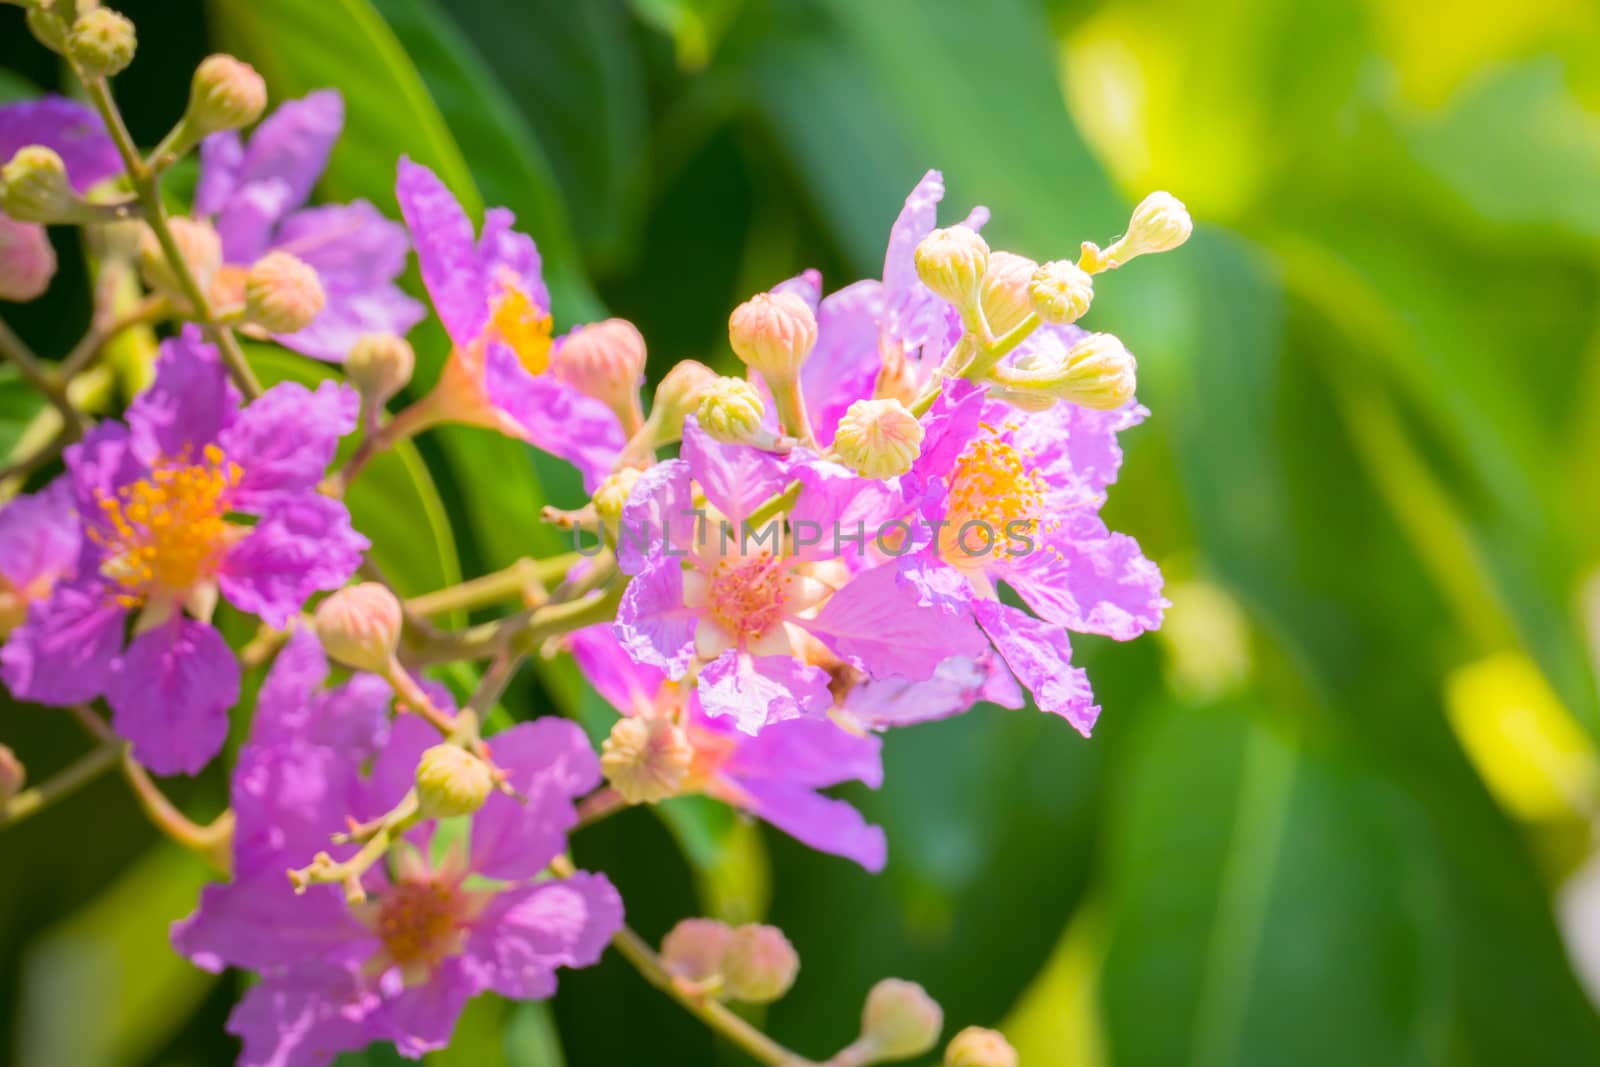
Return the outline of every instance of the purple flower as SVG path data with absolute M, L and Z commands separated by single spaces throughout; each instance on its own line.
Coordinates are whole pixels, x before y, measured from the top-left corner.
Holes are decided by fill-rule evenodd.
M 395 191 L 416 249 L 423 280 L 453 346 L 437 388 L 419 405 L 427 422 L 453 421 L 483 426 L 528 442 L 577 466 L 591 490 L 613 467 L 625 441 L 618 419 L 604 403 L 585 395 L 548 372 L 554 340 L 548 290 L 542 278 L 540 256 L 532 239 L 511 229 L 515 217 L 504 207 L 487 211 L 481 233 L 475 237 L 471 221 L 445 185 L 428 168 L 401 157 Z
M 555 993 L 556 969 L 595 963 L 622 920 L 620 898 L 604 876 L 581 872 L 561 880 L 534 880 L 565 847 L 565 834 L 577 821 L 572 799 L 599 783 L 599 764 L 578 727 L 555 718 L 520 724 L 490 739 L 494 758 L 525 802 L 497 793 L 473 816 L 467 841 L 436 849 L 430 824 L 415 828 L 396 849 L 393 873 L 374 867 L 362 882 L 368 900 L 351 906 L 338 886 L 320 883 L 297 896 L 283 872 L 321 850 L 346 858 L 356 846 L 330 844 L 330 835 L 345 828 L 347 818 L 371 820 L 390 810 L 410 788 L 419 756 L 439 735 L 412 715 L 387 722 L 388 688 L 376 678 L 359 674 L 337 690 L 321 690 L 327 664 L 314 637 L 302 631 L 291 638 L 266 681 L 250 740 L 242 749 L 231 792 L 236 822 L 233 880 L 204 889 L 197 911 L 171 929 L 175 948 L 212 973 L 232 964 L 262 975 L 234 1010 L 227 1027 L 245 1043 L 240 1063 L 249 1067 L 316 1067 L 375 1041 L 391 1041 L 409 1059 L 445 1047 L 465 1002 L 485 990 L 516 999 L 542 999 Z
M 220 750 L 239 687 L 239 666 L 219 633 L 207 622 L 217 595 L 273 626 L 284 627 L 311 593 L 341 587 L 355 570 L 369 542 L 352 529 L 345 505 L 316 491 L 338 441 L 354 424 L 359 400 L 351 389 L 328 381 L 312 391 L 296 383 L 281 383 L 244 408 L 215 353 L 192 326 L 161 345 L 154 384 L 131 403 L 126 423 L 104 422 L 66 452 L 67 475 L 83 536 L 75 575 L 30 609 L 27 620 L 0 650 L 0 676 L 19 699 L 54 705 L 80 703 L 104 694 L 113 711 L 113 727 L 133 743 L 135 756 L 157 774 L 196 773 Z
M 756 816 L 813 848 L 852 859 L 871 872 L 881 871 L 887 856 L 882 829 L 868 824 L 852 805 L 820 795 L 817 790 L 855 779 L 874 789 L 883 781 L 879 738 L 850 732 L 828 719 L 800 719 L 774 723 L 753 738 L 703 712 L 697 695 L 671 681 L 662 669 L 632 661 L 606 625 L 582 629 L 568 638 L 569 647 L 588 681 L 624 716 L 667 717 L 679 723 L 694 752 L 683 792 L 700 792 Z
M 73 504 L 72 487 L 64 476 L 35 494 L 19 496 L 0 508 L 0 639 L 24 622 L 31 604 L 46 599 L 60 580 L 70 575 L 76 564 L 80 545 L 80 531 Z
M 201 173 L 194 206 L 195 215 L 211 217 L 221 240 L 224 263 L 212 287 L 225 304 L 240 302 L 247 268 L 268 251 L 286 251 L 316 269 L 327 298 L 323 309 L 306 328 L 274 339 L 291 349 L 322 360 L 341 362 L 357 337 L 366 331 L 405 334 L 426 312 L 393 283 L 405 267 L 409 243 L 403 227 L 387 219 L 368 201 L 313 207 L 304 206 L 326 163 L 343 125 L 343 100 L 337 91 L 323 90 L 284 104 L 256 128 L 247 145 L 235 130 L 209 136 L 201 146 Z

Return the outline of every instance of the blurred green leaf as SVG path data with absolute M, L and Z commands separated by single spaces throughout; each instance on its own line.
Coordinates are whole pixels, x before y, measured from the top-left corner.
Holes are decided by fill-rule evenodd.
M 652 25 L 672 39 L 678 65 L 685 70 L 696 71 L 707 65 L 728 26 L 745 4 L 745 0 L 629 0 L 629 6 L 640 19 Z
M 17 371 L 9 365 L 0 365 L 0 456 L 10 456 L 22 438 L 27 427 L 45 406 L 46 402 L 42 396 L 21 380 Z

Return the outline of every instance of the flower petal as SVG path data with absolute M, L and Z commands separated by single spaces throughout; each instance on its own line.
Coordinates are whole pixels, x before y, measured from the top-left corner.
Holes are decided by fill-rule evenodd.
M 748 446 L 722 444 L 701 431 L 692 415 L 685 422 L 680 455 L 688 464 L 691 475 L 713 507 L 736 526 L 766 500 L 784 490 L 789 482 L 789 465 L 782 457 Z
M 332 460 L 341 437 L 355 429 L 360 401 L 354 389 L 332 381 L 324 381 L 313 391 L 296 382 L 280 382 L 244 408 L 237 419 L 222 434 L 219 442 L 228 460 L 239 465 L 243 474 L 230 499 L 244 510 L 257 510 L 285 493 L 301 493 L 315 490 Z
M 853 860 L 870 872 L 877 873 L 885 866 L 887 848 L 885 834 L 881 827 L 867 823 L 859 811 L 847 802 L 820 795 L 803 786 L 774 780 L 738 779 L 734 784 L 738 791 L 723 798 L 755 815 L 809 847 Z
M 1008 666 L 1031 692 L 1039 709 L 1065 718 L 1084 736 L 1088 736 L 1100 712 L 1085 672 L 1071 665 L 1071 647 L 1066 631 L 1058 626 L 1034 618 L 1021 610 L 989 600 L 976 600 L 974 605 L 979 622 Z
M 134 757 L 157 775 L 196 774 L 220 751 L 228 731 L 228 711 L 238 699 L 240 684 L 239 664 L 221 635 L 212 626 L 179 616 L 132 639 L 106 688 L 106 698 L 113 711 L 112 728 L 132 743 Z
M 818 667 L 802 663 L 788 656 L 753 656 L 730 648 L 707 666 L 699 674 L 698 694 L 702 707 L 708 716 L 729 718 L 743 733 L 755 735 L 767 724 L 824 713 L 832 702 L 827 673 Z
M 618 419 L 607 406 L 548 375 L 528 373 L 511 347 L 497 342 L 487 344 L 484 368 L 484 388 L 490 403 L 507 415 L 520 427 L 522 437 L 533 445 L 573 464 L 582 473 L 586 490 L 592 491 L 612 469 L 625 441 Z
M 1082 511 L 1074 513 L 1034 551 L 1011 559 L 1002 576 L 1039 616 L 1072 630 L 1128 640 L 1159 626 L 1168 603 L 1162 594 L 1163 579 L 1158 566 L 1144 556 L 1134 538 L 1107 531 L 1095 514 Z
M 164 458 L 177 459 L 186 456 L 198 462 L 200 450 L 213 442 L 233 423 L 239 411 L 240 399 L 214 347 L 204 341 L 197 326 L 186 325 L 180 335 L 161 342 L 152 385 L 133 400 L 125 417 L 131 432 L 134 454 L 147 465 Z
M 370 1043 L 366 1015 L 377 1007 L 376 997 L 362 993 L 354 969 L 341 969 L 309 964 L 274 975 L 247 990 L 228 1018 L 227 1031 L 243 1039 L 243 1048 L 237 1067 L 327 1067 L 340 1052 L 360 1050 Z
M 597 786 L 601 778 L 599 762 L 582 730 L 571 722 L 553 717 L 519 724 L 488 739 L 492 762 L 508 773 L 508 783 L 526 800 L 519 800 L 500 793 L 493 794 L 474 817 L 471 833 L 472 870 L 486 877 L 511 881 L 535 877 L 554 856 L 566 848 L 566 833 L 577 821 L 572 799 Z
M 614 633 L 631 656 L 639 662 L 660 668 L 673 678 L 682 678 L 694 653 L 694 634 L 699 618 L 698 613 L 684 604 L 682 563 L 679 558 L 663 556 L 631 581 L 624 592 L 618 611 Z
M 122 170 L 121 159 L 96 112 L 86 105 L 60 96 L 49 96 L 38 99 L 18 102 L 0 107 L 0 160 L 9 160 L 22 147 L 37 144 L 48 146 L 61 157 L 73 188 L 80 192 Z
M 80 529 L 73 501 L 73 487 L 68 476 L 61 476 L 36 493 L 18 496 L 0 509 L 0 577 L 21 591 L 40 583 L 46 589 L 71 570 L 77 561 L 80 544 Z
M 236 608 L 257 615 L 270 626 L 284 627 L 312 593 L 340 588 L 357 569 L 370 542 L 352 529 L 348 512 L 342 503 L 311 492 L 280 499 L 224 558 L 219 576 L 220 591 Z
M 110 680 L 123 642 L 126 612 L 112 600 L 98 582 L 92 581 L 58 587 L 49 598 L 31 607 L 25 623 L 12 633 L 0 651 L 0 674 L 13 695 L 20 700 L 58 706 L 87 702 L 102 693 Z
M 626 574 L 637 575 L 670 546 L 680 553 L 687 553 L 693 548 L 696 516 L 688 464 L 680 459 L 661 461 L 642 473 L 631 492 L 621 514 L 616 552 L 619 567 Z
M 856 575 L 826 602 L 814 620 L 801 623 L 837 653 L 873 678 L 902 677 L 918 680 L 931 677 L 939 664 L 949 657 L 974 657 L 985 647 L 983 637 L 971 623 L 965 604 L 949 601 L 925 602 L 916 585 L 900 580 L 900 563 L 886 563 Z
M 623 909 L 620 895 L 604 875 L 579 872 L 564 879 L 517 888 L 499 894 L 479 921 L 467 951 L 483 960 L 490 975 L 490 988 L 503 996 L 518 1000 L 545 999 L 556 992 L 556 967 L 578 968 L 595 964 L 622 923 Z
M 432 171 L 404 156 L 399 160 L 396 195 L 418 259 L 422 277 L 437 314 L 455 345 L 464 346 L 478 338 L 488 320 L 488 308 L 483 299 L 485 289 L 471 222 L 453 194 Z

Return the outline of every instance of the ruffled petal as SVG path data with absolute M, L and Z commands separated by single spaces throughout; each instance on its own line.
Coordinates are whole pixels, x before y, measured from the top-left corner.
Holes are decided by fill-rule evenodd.
M 722 767 L 722 772 L 737 778 L 789 783 L 810 788 L 819 788 L 856 780 L 874 789 L 882 784 L 881 740 L 877 736 L 852 733 L 828 719 L 796 719 L 772 724 L 754 738 L 742 738 L 735 752 Z
M 684 604 L 683 571 L 680 559 L 663 556 L 631 581 L 624 592 L 618 611 L 614 633 L 628 653 L 637 661 L 659 668 L 675 679 L 683 676 L 694 653 L 694 634 L 699 618 L 698 612 Z
M 238 131 L 229 130 L 210 135 L 202 141 L 199 149 L 200 165 L 193 206 L 194 214 L 201 216 L 213 216 L 222 210 L 237 187 L 244 158 L 244 143 Z
M 622 715 L 633 715 L 651 708 L 662 685 L 667 679 L 666 672 L 657 667 L 639 663 L 629 656 L 608 625 L 598 624 L 574 632 L 566 639 L 566 645 L 584 678 Z
M 60 707 L 92 700 L 106 690 L 123 644 L 126 613 L 96 581 L 83 583 L 58 587 L 49 598 L 31 607 L 24 625 L 13 631 L 0 651 L 0 675 L 16 699 Z
M 80 545 L 80 528 L 74 505 L 73 487 L 68 476 L 61 476 L 36 493 L 18 496 L 0 508 L 0 577 L 26 594 L 31 586 L 44 593 L 60 578 L 70 573 L 77 561 Z
M 983 655 L 975 659 L 952 658 L 942 663 L 931 678 L 914 682 L 903 679 L 869 680 L 852 688 L 844 701 L 839 713 L 864 729 L 879 730 L 942 719 L 966 712 L 979 702 L 989 702 L 1013 708 L 1023 705 L 1022 695 L 1010 673 L 991 651 L 986 649 Z
M 642 473 L 630 494 L 621 514 L 616 552 L 619 567 L 625 574 L 638 575 L 653 560 L 670 546 L 680 553 L 687 553 L 693 549 L 697 514 L 694 504 L 688 463 L 680 459 L 659 462 Z
M 340 588 L 355 573 L 370 542 L 352 528 L 348 512 L 342 503 L 311 492 L 280 499 L 224 558 L 219 575 L 220 591 L 237 609 L 257 615 L 270 626 L 284 627 L 312 593 Z
M 479 921 L 467 951 L 484 962 L 493 991 L 516 1000 L 545 999 L 556 992 L 556 967 L 578 968 L 596 964 L 623 921 L 621 896 L 603 875 L 580 872 L 567 878 L 513 889 L 499 894 Z
M 1163 579 L 1158 566 L 1144 556 L 1134 538 L 1108 531 L 1093 512 L 1078 512 L 1045 538 L 1036 551 L 1012 558 L 1001 574 L 1039 616 L 1074 631 L 1099 634 L 1127 641 L 1159 626 L 1168 603 L 1162 594 Z
M 435 969 L 426 982 L 386 998 L 369 1022 L 368 1033 L 373 1038 L 391 1041 L 402 1057 L 419 1060 L 427 1053 L 444 1049 L 448 1046 L 455 1026 L 467 1002 L 483 989 L 482 979 L 466 967 L 459 957 L 445 961 Z
M 240 399 L 214 347 L 204 341 L 198 327 L 187 324 L 179 336 L 161 342 L 152 385 L 136 397 L 128 409 L 126 420 L 131 432 L 134 454 L 147 465 L 162 458 L 177 459 L 186 456 L 197 463 L 204 446 L 214 443 L 238 416 Z
M 861 280 L 829 295 L 817 308 L 818 342 L 801 369 L 801 383 L 809 414 L 819 445 L 830 446 L 838 421 L 854 401 L 871 397 L 882 360 L 878 344 L 879 323 L 884 307 L 883 285 L 873 280 Z
M 694 417 L 690 416 L 685 422 L 680 457 L 688 463 L 691 476 L 703 491 L 708 502 L 735 526 L 767 500 L 785 489 L 789 480 L 789 463 L 782 457 L 748 446 L 722 444 L 701 431 Z
M 231 501 L 243 510 L 258 510 L 285 493 L 303 493 L 315 490 L 333 458 L 340 438 L 355 429 L 360 398 L 353 388 L 331 381 L 323 381 L 314 391 L 296 382 L 278 383 L 246 407 L 218 440 L 228 460 L 240 466 L 243 476 L 232 494 Z
M 755 735 L 767 724 L 824 713 L 832 703 L 827 673 L 818 667 L 802 663 L 788 656 L 755 657 L 731 648 L 706 666 L 699 674 L 698 696 L 705 713 L 713 718 L 727 717 L 744 733 Z
M 327 1067 L 340 1052 L 361 1050 L 369 1043 L 367 1015 L 377 1008 L 377 998 L 362 991 L 354 969 L 339 969 L 309 964 L 269 978 L 248 989 L 229 1017 L 226 1029 L 244 1042 L 237 1067 Z
M 526 801 L 495 793 L 474 816 L 471 834 L 471 868 L 485 877 L 513 881 L 535 877 L 566 845 L 566 832 L 577 822 L 573 799 L 600 784 L 600 764 L 582 730 L 571 722 L 551 717 L 519 724 L 488 739 L 492 762 L 507 772 L 509 783 Z
M 1040 710 L 1066 718 L 1083 736 L 1088 736 L 1100 712 L 1085 672 L 1071 665 L 1071 647 L 1066 631 L 1058 626 L 1035 618 L 1018 609 L 989 600 L 977 600 L 974 605 L 979 622 L 1010 669 L 1031 692 Z
M 887 563 L 858 574 L 826 602 L 814 620 L 802 623 L 834 651 L 873 678 L 902 677 L 917 680 L 929 678 L 945 658 L 977 656 L 985 646 L 982 636 L 970 621 L 970 615 L 964 603 L 947 600 L 929 602 L 921 596 L 917 585 L 900 580 L 900 563 Z
M 543 312 L 548 313 L 550 309 L 549 293 L 542 275 L 542 260 L 534 241 L 526 235 L 513 230 L 515 215 L 505 207 L 494 207 L 486 211 L 478 249 L 481 276 L 485 286 L 481 298 L 486 307 L 508 282 L 529 298 L 530 302 Z
M 228 966 L 262 970 L 288 967 L 311 958 L 326 966 L 357 962 L 377 948 L 376 938 L 352 916 L 338 887 L 329 885 L 314 886 L 298 896 L 284 873 L 284 865 L 237 876 L 236 881 L 204 887 L 196 912 L 172 924 L 171 939 L 175 949 L 202 969 L 216 974 Z
M 463 347 L 476 339 L 488 321 L 488 307 L 484 301 L 485 283 L 480 270 L 472 224 L 452 193 L 432 171 L 402 155 L 398 165 L 396 195 L 417 256 L 422 277 L 437 314 L 453 342 Z
M 313 92 L 301 99 L 283 103 L 257 127 L 252 134 L 237 173 L 236 195 L 221 210 L 217 224 L 219 232 L 234 228 L 235 214 L 240 209 L 240 195 L 269 184 L 281 190 L 275 197 L 279 208 L 266 222 L 269 228 L 290 210 L 305 202 L 324 169 L 343 126 L 343 99 L 337 91 L 330 89 Z M 235 260 L 232 248 L 228 249 L 230 262 L 251 261 L 264 250 L 264 240 L 255 248 L 240 248 L 240 258 Z
M 228 711 L 239 698 L 240 665 L 220 634 L 212 626 L 179 616 L 132 639 L 106 687 L 106 698 L 113 711 L 112 727 L 131 742 L 134 757 L 157 775 L 196 774 L 220 751 L 228 731 Z
M 490 403 L 512 419 L 527 442 L 574 465 L 583 474 L 585 489 L 591 492 L 612 469 L 626 440 L 616 417 L 607 406 L 548 375 L 529 374 L 511 347 L 497 342 L 486 345 L 483 386 Z

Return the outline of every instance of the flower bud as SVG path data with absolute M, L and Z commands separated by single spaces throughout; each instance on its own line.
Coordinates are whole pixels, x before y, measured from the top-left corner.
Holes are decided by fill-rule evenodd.
M 678 977 L 693 982 L 705 982 L 722 974 L 725 957 L 734 931 L 725 923 L 710 918 L 692 918 L 679 921 L 661 942 L 662 961 L 668 971 Z
M 415 779 L 420 815 L 427 819 L 441 819 L 468 815 L 480 809 L 494 788 L 492 769 L 484 760 L 456 744 L 441 743 L 424 750 L 416 769 Z
M 387 672 L 399 642 L 403 621 L 401 606 L 394 594 L 382 583 L 368 582 L 338 590 L 322 601 L 315 613 L 315 626 L 318 637 L 326 653 L 337 662 L 356 669 L 382 674 Z
M 992 334 L 997 337 L 1002 336 L 1021 324 L 1032 309 L 1030 290 L 1033 274 L 1039 267 L 1032 259 L 1001 250 L 989 256 L 988 268 L 980 287 L 980 306 Z
M 711 368 L 694 360 L 683 360 L 670 369 L 657 386 L 649 418 L 654 426 L 654 443 L 659 445 L 681 439 L 684 418 L 698 407 L 702 393 L 719 378 Z
M 207 221 L 178 216 L 168 220 L 168 229 L 185 263 L 203 292 L 208 290 L 222 262 L 221 238 Z M 171 295 L 183 297 L 183 289 L 162 245 L 153 230 L 147 226 L 141 231 L 138 254 L 140 273 L 149 289 Z
M 918 244 L 914 253 L 915 266 L 919 277 L 926 286 L 942 299 L 965 312 L 977 294 L 978 287 L 988 267 L 990 250 L 983 238 L 969 227 L 959 225 L 933 231 Z
M 624 467 L 607 476 L 596 489 L 591 499 L 596 513 L 604 525 L 615 534 L 620 521 L 621 513 L 642 472 L 637 467 Z
M 638 387 L 644 373 L 647 354 L 644 338 L 632 323 L 624 319 L 614 318 L 576 328 L 558 343 L 550 355 L 550 368 L 555 377 L 586 395 L 605 403 L 626 426 L 638 409 Z
M 343 367 L 347 378 L 374 408 L 381 407 L 409 383 L 414 369 L 415 357 L 413 348 L 404 338 L 392 333 L 364 333 L 357 338 L 346 357 Z
M 919 454 L 924 432 L 919 420 L 899 401 L 894 399 L 864 399 L 855 401 L 841 418 L 835 433 L 833 449 L 842 462 L 868 478 L 888 478 L 907 473 Z
M 1032 275 L 1029 292 L 1033 309 L 1042 321 L 1049 324 L 1068 324 L 1074 322 L 1087 312 L 1093 297 L 1092 277 L 1072 262 L 1059 260 L 1043 264 Z
M 282 334 L 293 333 L 309 325 L 323 308 L 326 298 L 316 270 L 288 252 L 274 251 L 266 254 L 252 265 L 247 276 L 245 291 L 246 317 L 271 333 Z
M 909 1058 L 926 1053 L 935 1046 L 943 1021 L 942 1010 L 919 984 L 892 978 L 878 982 L 868 994 L 863 1013 L 860 1044 L 869 1048 L 875 1062 Z
M 630 804 L 651 803 L 676 795 L 682 787 L 693 757 L 693 749 L 681 727 L 664 719 L 623 718 L 616 723 L 602 745 L 601 766 L 612 787 Z
M 122 72 L 132 61 L 137 43 L 134 25 L 128 18 L 108 8 L 97 7 L 78 16 L 66 37 L 65 46 L 67 57 L 89 77 L 112 77 Z
M 190 135 L 201 138 L 216 132 L 246 127 L 258 120 L 267 107 L 267 89 L 263 78 L 253 67 L 230 55 L 214 54 L 199 63 L 192 80 L 190 98 L 185 119 Z
M 77 198 L 71 186 L 64 162 L 54 150 L 40 144 L 20 148 L 0 170 L 0 209 L 17 221 L 49 224 L 71 220 L 76 214 Z
M 26 769 L 12 750 L 4 745 L 0 745 L 0 809 L 4 808 L 12 798 L 21 792 L 26 780 Z
M 1126 233 L 1103 251 L 1090 242 L 1085 242 L 1079 264 L 1086 272 L 1095 273 L 1120 266 L 1141 255 L 1167 251 L 1182 245 L 1192 233 L 1193 223 L 1186 206 L 1166 192 L 1158 191 L 1150 194 L 1134 208 Z
M 1090 333 L 1062 353 L 1042 348 L 1019 359 L 1000 380 L 1008 388 L 1023 387 L 1096 410 L 1110 410 L 1120 407 L 1134 397 L 1137 381 L 1137 361 L 1117 337 L 1106 333 Z
M 1019 1055 L 1002 1034 L 994 1030 L 972 1026 L 960 1031 L 947 1047 L 944 1059 L 944 1067 L 1018 1067 Z
M 65 55 L 68 28 L 58 12 L 54 11 L 54 5 L 44 0 L 35 0 L 27 5 L 26 24 L 37 40 L 48 49 L 59 55 Z
M 729 322 L 730 343 L 736 355 L 748 366 L 765 377 L 769 383 L 789 381 L 795 377 L 817 341 L 817 323 L 809 304 L 798 295 L 784 292 L 769 292 L 758 294 L 737 307 L 731 315 Z
M 696 415 L 700 428 L 716 440 L 726 443 L 739 443 L 747 440 L 760 431 L 766 408 L 756 388 L 746 380 L 730 377 L 719 377 L 707 386 L 702 393 Z
M 56 270 L 57 259 L 45 229 L 38 224 L 21 222 L 0 213 L 0 300 L 19 302 L 31 301 L 45 292 Z
M 752 1003 L 768 1003 L 781 998 L 792 986 L 800 965 L 799 957 L 792 945 L 778 928 L 763 924 L 746 924 L 735 929 L 729 942 L 723 964 L 723 974 L 727 995 L 732 999 Z

